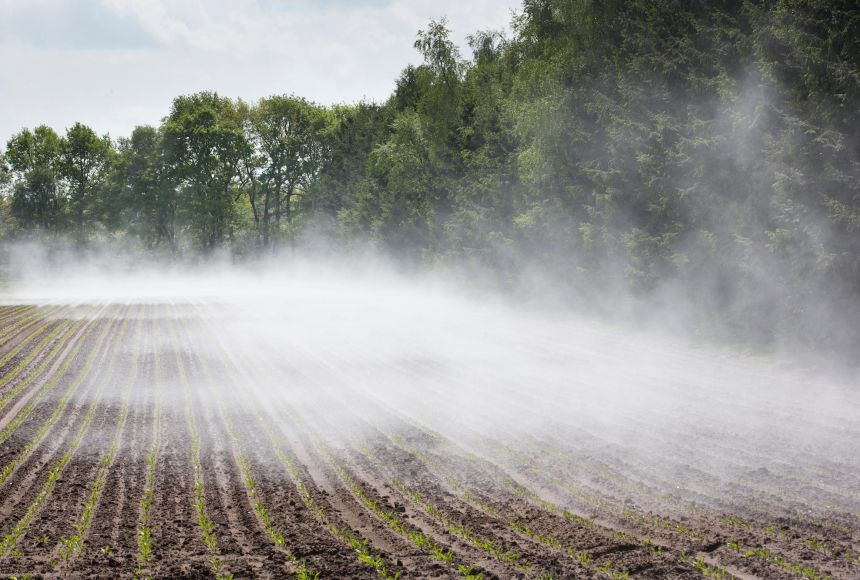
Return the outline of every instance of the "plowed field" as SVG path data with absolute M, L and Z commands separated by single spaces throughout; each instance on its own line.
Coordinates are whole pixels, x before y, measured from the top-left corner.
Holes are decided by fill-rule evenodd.
M 859 578 L 860 569 L 860 422 L 854 397 L 840 406 L 810 407 L 790 395 L 764 396 L 749 389 L 751 367 L 722 365 L 718 377 L 703 363 L 694 388 L 668 363 L 657 368 L 645 391 L 605 390 L 596 399 L 563 390 L 584 368 L 604 368 L 622 385 L 628 370 L 596 343 L 575 353 L 539 334 L 529 336 L 530 359 L 557 370 L 551 390 L 545 377 L 515 376 L 482 360 L 461 361 L 390 352 L 373 341 L 379 329 L 356 330 L 343 318 L 294 335 L 255 335 L 255 320 L 216 304 L 189 303 L 8 305 L 0 307 L 0 569 L 2 577 L 114 577 L 485 578 Z M 745 387 L 729 388 L 724 381 L 743 374 Z M 639 396 L 649 412 L 637 413 Z

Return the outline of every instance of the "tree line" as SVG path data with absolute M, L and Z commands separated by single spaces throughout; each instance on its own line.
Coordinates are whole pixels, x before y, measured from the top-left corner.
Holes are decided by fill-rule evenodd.
M 326 152 L 325 138 L 331 127 L 331 111 L 295 96 L 274 96 L 261 100 L 253 106 L 208 92 L 175 98 L 170 113 L 159 127 L 138 126 L 128 138 L 111 139 L 78 122 L 61 136 L 48 126 L 24 129 L 8 140 L 5 155 L 7 178 L 12 183 L 6 201 L 16 229 L 66 233 L 81 241 L 108 236 L 133 236 L 149 248 L 164 247 L 176 252 L 184 236 L 190 248 L 211 249 L 252 232 L 263 247 L 278 237 L 282 218 L 288 222 L 296 199 L 318 173 Z
M 251 104 L 209 93 L 178 97 L 160 127 L 137 127 L 129 138 L 111 140 L 78 123 L 61 136 L 44 126 L 11 137 L 5 150 L 7 230 L 67 231 L 82 239 L 117 236 L 136 238 L 148 247 L 212 249 L 226 244 L 237 253 L 252 253 L 308 231 L 321 231 L 344 246 L 368 241 L 391 255 L 424 263 L 474 263 L 509 280 L 531 271 L 550 272 L 554 283 L 585 300 L 598 300 L 611 289 L 671 300 L 675 290 L 696 303 L 698 324 L 727 327 L 768 341 L 791 327 L 813 342 L 834 339 L 834 329 L 857 336 L 833 320 L 831 308 L 854 321 L 860 281 L 860 12 L 850 0 L 524 0 L 508 34 L 483 30 L 468 37 L 471 54 L 465 58 L 451 40 L 445 21 L 434 21 L 418 33 L 415 45 L 424 63 L 404 68 L 385 102 L 323 107 L 294 96 L 276 96 Z

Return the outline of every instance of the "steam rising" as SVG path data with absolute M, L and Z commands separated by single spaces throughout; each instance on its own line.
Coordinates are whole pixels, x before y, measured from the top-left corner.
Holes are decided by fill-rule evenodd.
M 860 510 L 860 464 L 856 452 L 860 398 L 849 375 L 800 366 L 781 357 L 757 359 L 641 329 L 603 323 L 563 310 L 531 307 L 503 297 L 478 299 L 451 282 L 430 275 L 406 277 L 379 266 L 295 263 L 272 272 L 213 265 L 185 272 L 143 269 L 132 273 L 100 273 L 84 265 L 57 273 L 23 276 L 4 293 L 6 302 L 157 304 L 161 315 L 183 321 L 185 349 L 206 359 L 212 369 L 228 360 L 239 372 L 237 397 L 260 401 L 265 409 L 287 408 L 322 431 L 331 446 L 353 444 L 413 424 L 458 447 L 462 454 L 478 456 L 514 473 L 528 457 L 533 469 L 551 474 L 559 452 L 568 461 L 591 459 L 626 464 L 629 478 L 694 503 L 707 491 L 730 490 L 706 497 L 747 498 L 753 511 L 755 494 L 781 489 L 787 509 L 856 513 Z

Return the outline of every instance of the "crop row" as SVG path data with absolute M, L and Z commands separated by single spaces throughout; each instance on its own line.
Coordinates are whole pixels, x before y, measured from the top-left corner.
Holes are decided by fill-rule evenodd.
M 321 441 L 317 440 L 316 445 L 320 452 L 328 461 L 343 484 L 350 490 L 354 497 L 377 517 L 384 522 L 398 534 L 410 541 L 423 551 L 427 552 L 431 557 L 453 568 L 466 579 L 478 580 L 483 577 L 482 573 L 475 573 L 477 566 L 473 564 L 456 562 L 454 552 L 441 546 L 432 538 L 414 527 L 407 524 L 395 514 L 395 510 L 385 507 L 368 495 L 359 483 L 355 481 L 339 463 Z
M 40 323 L 43 323 L 36 328 L 36 333 L 53 322 L 54 315 L 60 308 L 53 305 L 53 307 L 27 309 L 21 316 L 5 320 L 0 323 L 0 340 L 6 339 L 1 346 L 4 346 L 20 333 Z M 35 333 L 32 333 L 21 339 L 25 341 Z M 0 363 L 1 366 L 6 363 Z
M 45 481 L 36 496 L 31 502 L 23 516 L 17 522 L 11 531 L 0 540 L 0 556 L 8 553 L 25 533 L 32 522 L 50 498 L 57 483 L 66 467 L 75 455 L 94 417 L 99 404 L 100 394 L 103 390 L 104 384 L 103 382 L 98 393 L 89 405 L 81 423 L 75 433 L 71 441 L 66 445 L 63 453 L 53 464 Z M 110 328 L 108 325 L 99 338 L 98 345 L 93 348 L 84 369 L 88 372 Z
M 110 328 L 106 327 L 100 336 L 95 347 L 91 349 L 82 368 L 77 373 L 66 390 L 56 403 L 52 413 L 36 432 L 25 444 L 17 456 L 4 466 L 0 472 L 0 487 L 7 480 L 18 466 L 27 459 L 44 439 L 48 432 L 63 414 L 68 404 L 80 386 L 91 372 L 97 355 L 101 346 L 110 332 Z M 48 392 L 63 378 L 77 355 L 84 346 L 86 338 L 93 327 L 91 325 L 79 338 L 77 343 L 64 359 L 62 364 L 46 382 L 40 391 L 42 395 Z M 41 397 L 38 393 L 34 400 L 30 401 L 0 433 L 0 443 L 6 440 L 11 434 L 32 412 Z
M 74 527 L 74 533 L 67 537 L 62 537 L 57 550 L 65 565 L 83 550 L 85 543 L 84 539 L 91 524 L 92 518 L 104 488 L 107 477 L 119 448 L 128 413 L 128 406 L 132 388 L 138 375 L 138 349 L 131 348 L 131 366 L 130 371 L 125 379 L 126 383 L 121 396 L 121 403 L 111 443 L 99 463 L 99 468 L 95 478 L 88 486 L 90 492 L 80 516 Z M 107 364 L 105 375 L 97 391 L 95 405 L 100 401 L 103 389 L 114 378 L 116 362 L 120 353 L 119 345 L 125 331 L 125 319 L 114 339 L 116 346 Z M 140 339 L 140 322 L 137 322 L 132 344 L 137 344 Z
M 154 500 L 156 467 L 159 452 L 161 445 L 161 405 L 162 373 L 159 349 L 153 347 L 153 381 L 154 385 L 153 416 L 151 443 L 146 455 L 145 477 L 143 495 L 140 501 L 139 516 L 137 527 L 137 543 L 138 549 L 136 559 L 135 578 L 149 579 L 150 575 L 146 571 L 154 559 L 153 548 L 152 523 L 152 508 Z M 152 329 L 153 335 L 157 331 Z
M 7 386 L 21 374 L 39 355 L 45 355 L 40 364 L 25 374 L 23 379 L 5 392 L 0 399 L 0 413 L 4 410 L 14 398 L 30 384 L 47 367 L 66 345 L 66 343 L 84 323 L 83 319 L 71 325 L 59 325 L 39 341 L 23 359 L 10 371 L 6 372 L 0 380 L 0 388 Z M 21 344 L 13 351 L 9 353 L 7 357 L 14 356 L 19 349 L 23 349 L 27 345 Z M 56 344 L 46 352 L 44 347 L 56 339 L 58 339 Z
M 225 571 L 213 522 L 208 512 L 205 491 L 204 472 L 201 459 L 201 439 L 193 408 L 189 382 L 179 344 L 175 333 L 175 329 L 171 326 L 168 330 L 175 355 L 180 382 L 182 388 L 186 421 L 190 433 L 191 455 L 194 483 L 194 504 L 197 517 L 197 522 L 205 545 L 210 554 L 210 568 L 214 575 L 220 580 L 232 579 L 232 575 Z
M 562 551 L 583 566 L 601 574 L 613 578 L 624 578 L 629 574 L 622 570 L 614 569 L 612 561 L 595 562 L 585 550 L 563 545 L 563 541 L 546 534 L 540 534 L 516 519 L 503 518 L 499 512 L 476 500 L 474 496 L 466 492 L 461 497 L 488 515 L 503 522 L 522 536 L 542 544 L 549 548 Z M 647 538 L 637 538 L 626 533 L 604 528 L 587 519 L 570 513 L 515 484 L 506 478 L 505 484 L 509 491 L 530 500 L 543 509 L 552 514 L 561 514 L 578 525 L 586 526 L 619 542 L 640 544 L 656 552 L 660 553 Z M 407 448 L 402 438 L 395 434 L 388 434 L 389 439 L 399 447 L 430 467 L 432 471 L 438 472 L 442 470 L 440 463 L 429 455 L 413 448 Z M 441 479 L 450 487 L 456 488 L 461 485 L 454 477 L 446 476 Z M 475 466 L 485 464 L 487 460 L 469 455 L 469 461 Z M 416 496 L 414 490 L 407 490 L 400 481 L 402 489 L 406 495 Z M 428 433 L 429 437 L 438 442 L 442 440 L 441 436 Z M 499 550 L 494 546 L 486 546 L 490 552 Z M 365 446 L 361 451 L 366 455 L 370 449 Z M 383 462 L 376 461 L 381 466 Z M 497 470 L 489 469 L 493 473 Z
M 244 486 L 259 523 L 275 546 L 286 556 L 292 567 L 293 574 L 300 580 L 312 580 L 318 578 L 319 574 L 314 571 L 292 553 L 286 543 L 283 532 L 273 523 L 269 510 L 258 490 L 256 482 L 242 447 L 242 443 L 237 433 L 230 415 L 227 411 L 221 395 L 217 388 L 211 371 L 207 365 L 201 364 L 204 381 L 208 388 L 209 400 L 214 402 L 217 408 L 219 417 L 224 425 L 229 439 L 233 458 L 241 473 Z M 232 382 L 236 380 L 228 371 L 227 375 Z
M 328 516 L 327 511 L 313 496 L 295 460 L 284 451 L 279 436 L 268 419 L 259 410 L 261 405 L 251 405 L 249 411 L 267 436 L 275 454 L 296 489 L 303 504 L 316 521 L 324 527 L 333 537 L 349 546 L 360 562 L 373 568 L 381 578 L 395 580 L 401 573 L 389 573 L 389 567 L 381 556 L 374 554 L 368 540 L 357 535 L 348 528 L 335 522 Z M 212 332 L 213 343 L 219 347 L 219 358 L 223 363 L 223 369 L 237 387 L 242 381 L 239 376 L 239 371 L 229 352 L 221 342 L 217 334 Z M 253 386 L 254 378 L 245 378 L 246 387 L 243 399 L 247 400 L 256 390 Z M 245 376 L 259 372 L 263 374 L 263 368 L 255 368 Z M 271 372 L 275 370 L 271 367 L 266 367 L 266 371 Z

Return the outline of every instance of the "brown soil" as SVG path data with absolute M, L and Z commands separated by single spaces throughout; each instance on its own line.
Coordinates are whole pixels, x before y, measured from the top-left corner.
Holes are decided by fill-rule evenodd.
M 0 576 L 68 577 L 254 577 L 277 578 L 298 575 L 302 567 L 329 578 L 417 577 L 442 578 L 481 574 L 485 578 L 702 578 L 853 578 L 860 577 L 860 481 L 852 459 L 816 463 L 815 448 L 793 450 L 793 458 L 817 465 L 814 479 L 775 461 L 760 469 L 763 451 L 699 417 L 697 427 L 709 453 L 730 458 L 713 470 L 694 441 L 669 441 L 672 433 L 658 433 L 638 444 L 635 434 L 649 428 L 630 416 L 615 440 L 600 436 L 597 426 L 549 424 L 524 432 L 513 428 L 482 432 L 479 421 L 459 429 L 457 439 L 444 436 L 383 401 L 361 396 L 344 402 L 342 393 L 319 383 L 310 396 L 271 397 L 261 379 L 289 384 L 299 376 L 287 366 L 246 361 L 225 351 L 191 307 L 152 304 L 116 307 L 44 310 L 47 325 L 33 324 L 0 340 L 0 356 L 25 345 L 0 371 L 6 377 L 51 330 L 89 316 L 80 329 L 49 342 L 1 393 L 9 391 L 48 356 L 53 357 L 1 414 L 4 428 L 33 400 L 33 409 L 0 446 L 0 470 L 9 470 L 0 487 Z M 157 435 L 151 521 L 152 558 L 143 559 L 140 539 L 149 452 Z M 824 417 L 807 418 L 841 440 L 860 442 L 858 424 L 831 425 Z M 39 310 L 18 306 L 0 306 L 0 332 Z M 120 417 L 125 416 L 115 455 L 107 459 Z M 447 395 L 441 388 L 405 396 L 429 398 Z M 64 540 L 80 535 L 80 548 L 68 553 Z M 91 502 L 100 470 L 105 472 L 103 488 Z M 678 420 L 674 409 L 666 407 L 666 421 Z M 745 404 L 741 396 L 732 403 L 742 415 Z

